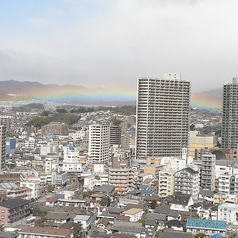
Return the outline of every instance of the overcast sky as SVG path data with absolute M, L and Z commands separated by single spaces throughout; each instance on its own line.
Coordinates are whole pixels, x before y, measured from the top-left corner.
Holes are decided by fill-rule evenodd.
M 143 77 L 161 78 L 164 72 L 181 72 L 183 79 L 192 82 L 192 91 L 197 92 L 222 87 L 223 83 L 231 82 L 232 77 L 238 76 L 238 12 L 238 0 L 0 0 L 0 80 L 38 81 L 42 83 L 73 84 L 89 87 L 98 87 L 109 88 L 116 87 L 136 89 L 136 82 L 138 78 Z

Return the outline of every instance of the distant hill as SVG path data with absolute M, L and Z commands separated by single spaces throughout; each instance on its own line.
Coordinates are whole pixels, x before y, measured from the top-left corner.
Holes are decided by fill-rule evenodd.
M 81 86 L 74 85 L 70 85 L 44 84 L 37 82 L 24 81 L 24 82 L 13 80 L 9 80 L 5 81 L 0 81 L 0 101 L 25 101 L 36 100 L 49 101 L 63 103 L 80 103 L 86 105 L 106 105 L 110 106 L 131 105 L 136 105 L 136 95 L 130 95 L 126 96 L 121 92 L 114 93 L 108 90 L 101 88 L 88 88 Z M 207 109 L 218 109 L 222 108 L 222 88 L 219 88 L 208 91 L 193 93 L 191 99 L 192 103 L 192 107 L 202 108 Z
M 191 101 L 192 107 L 194 107 L 206 109 L 221 109 L 222 107 L 222 100 L 223 90 L 222 88 L 219 88 L 215 89 L 207 91 L 195 93 L 192 94 Z
M 34 82 L 26 81 L 22 82 L 14 80 L 9 80 L 5 81 L 0 81 L 0 101 L 23 101 L 38 100 L 55 102 L 64 103 L 73 103 L 71 104 L 79 103 L 87 105 L 109 105 L 113 106 L 126 105 L 135 105 L 135 96 L 126 96 L 122 94 L 118 93 L 113 94 L 111 91 L 101 88 L 87 88 L 82 86 L 72 85 L 43 84 L 38 82 Z

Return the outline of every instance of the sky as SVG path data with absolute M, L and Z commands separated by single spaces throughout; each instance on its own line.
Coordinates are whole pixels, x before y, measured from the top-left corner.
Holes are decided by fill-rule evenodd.
M 238 0 L 20 0 L 0 0 L 0 80 L 38 81 L 44 84 L 68 84 L 79 85 L 91 88 L 100 87 L 108 89 L 112 88 L 125 89 L 136 92 L 137 79 L 142 77 L 155 78 L 162 78 L 163 72 L 181 72 L 183 80 L 190 81 L 192 85 L 192 92 L 206 91 L 222 87 L 223 83 L 230 83 L 233 77 L 238 76 L 238 33 L 237 28 L 238 16 L 237 12 L 238 6 Z

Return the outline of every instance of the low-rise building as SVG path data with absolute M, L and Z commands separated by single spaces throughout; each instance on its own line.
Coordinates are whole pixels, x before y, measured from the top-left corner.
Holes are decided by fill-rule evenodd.
M 28 200 L 18 199 L 9 199 L 0 203 L 1 222 L 1 223 L 2 226 L 6 226 L 19 221 L 29 216 L 30 214 L 30 209 L 29 202 Z

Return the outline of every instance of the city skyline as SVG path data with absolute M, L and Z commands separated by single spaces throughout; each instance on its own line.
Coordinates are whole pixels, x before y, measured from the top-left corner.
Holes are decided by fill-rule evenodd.
M 238 57 L 235 52 L 237 51 L 237 35 L 232 27 L 237 18 L 236 10 L 237 2 L 233 0 L 224 1 L 195 1 L 183 0 L 178 2 L 174 0 L 164 1 L 79 1 L 70 0 L 52 1 L 43 1 L 34 2 L 27 0 L 21 1 L 12 0 L 1 2 L 0 15 L 0 58 L 1 62 L 0 69 L 0 80 L 38 81 L 42 83 L 73 84 L 89 87 L 117 88 L 135 90 L 136 80 L 143 77 L 156 78 L 166 72 L 182 72 L 183 79 L 191 82 L 193 93 L 217 88 L 226 83 L 233 77 L 237 75 L 236 64 Z

